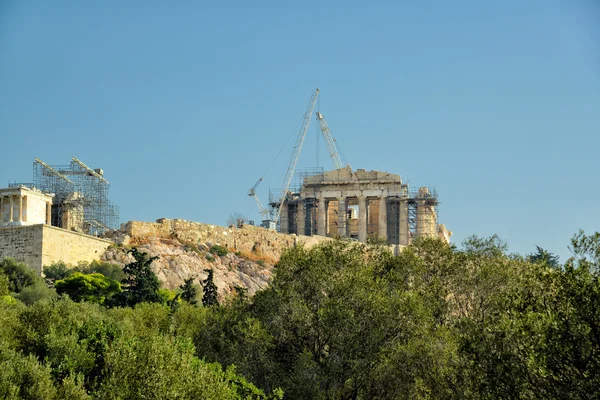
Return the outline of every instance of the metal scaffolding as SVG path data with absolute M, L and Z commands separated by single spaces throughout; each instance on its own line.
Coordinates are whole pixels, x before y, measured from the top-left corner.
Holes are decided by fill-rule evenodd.
M 308 167 L 301 170 L 295 172 L 293 180 L 288 191 L 288 201 L 297 198 L 300 192 L 304 182 L 305 178 L 325 173 L 323 167 Z M 282 195 L 283 197 L 283 192 L 279 189 L 269 189 L 269 204 L 271 208 L 276 210 L 279 206 Z
M 33 186 L 42 191 L 55 194 L 52 210 L 52 225 L 97 236 L 105 232 L 119 227 L 119 214 L 118 207 L 108 199 L 109 183 L 103 176 L 103 171 L 99 169 L 93 170 L 78 159 L 73 157 L 69 165 L 51 166 L 36 158 L 33 164 Z

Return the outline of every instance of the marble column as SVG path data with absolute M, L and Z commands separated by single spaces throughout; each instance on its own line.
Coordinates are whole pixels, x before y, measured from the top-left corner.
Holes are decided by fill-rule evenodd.
M 379 200 L 379 207 L 378 236 L 379 240 L 384 238 L 387 239 L 387 196 L 383 194 L 382 195 Z
M 346 198 L 341 196 L 338 200 L 338 233 L 339 237 L 347 237 L 347 211 Z
M 399 203 L 399 225 L 398 229 L 399 235 L 399 244 L 406 246 L 409 244 L 409 232 L 408 209 L 408 202 L 406 198 L 402 198 Z
M 28 218 L 28 196 L 23 196 L 23 201 L 21 213 L 22 218 L 20 219 L 24 222 L 27 222 Z
M 23 222 L 24 221 L 23 206 L 23 197 L 21 194 L 19 197 L 19 222 Z
M 367 200 L 365 196 L 358 196 L 358 204 L 359 208 L 358 213 L 358 241 L 361 242 L 366 243 L 367 239 Z
M 10 207 L 9 212 L 9 222 L 14 222 L 14 202 L 12 194 L 10 197 L 9 195 L 9 203 Z
M 2 196 L 0 196 L 0 223 L 1 223 L 5 222 L 4 217 L 4 197 Z
M 323 197 L 319 197 L 318 208 L 317 234 L 320 236 L 326 236 L 327 232 L 327 225 L 326 227 L 327 219 L 327 200 Z
M 298 201 L 297 216 L 297 220 L 296 227 L 297 225 L 297 230 L 296 234 L 299 235 L 306 235 L 306 229 L 305 225 L 306 219 L 306 212 L 304 200 L 300 200 Z

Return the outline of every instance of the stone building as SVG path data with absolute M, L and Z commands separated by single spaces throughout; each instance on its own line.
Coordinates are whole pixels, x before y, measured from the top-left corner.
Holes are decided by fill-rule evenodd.
M 408 183 L 403 183 L 399 175 L 378 171 L 368 171 L 361 169 L 354 171 L 349 167 L 325 172 L 304 178 L 301 189 L 294 193 L 289 193 L 283 203 L 280 216 L 280 232 L 287 233 L 336 237 L 349 237 L 365 243 L 368 237 L 383 239 L 390 244 L 401 245 L 408 245 L 414 237 L 438 237 L 448 242 L 452 233 L 446 229 L 444 225 L 438 225 L 437 216 L 438 197 L 435 191 L 422 186 L 415 192 L 410 192 Z
M 53 195 L 44 193 L 38 190 L 20 186 L 21 187 L 7 188 L 0 189 L 0 227 L 21 226 L 25 225 L 46 224 L 50 225 L 51 215 L 51 210 L 53 199 Z

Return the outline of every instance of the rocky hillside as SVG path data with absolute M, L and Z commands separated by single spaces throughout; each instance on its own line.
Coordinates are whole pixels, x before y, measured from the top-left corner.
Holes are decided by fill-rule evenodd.
M 168 239 L 154 238 L 136 247 L 147 254 L 160 257 L 152 263 L 152 268 L 165 288 L 176 289 L 189 277 L 195 277 L 195 282 L 200 283 L 208 274 L 204 271 L 211 268 L 214 272 L 214 280 L 221 298 L 227 297 L 237 287 L 247 288 L 248 295 L 252 295 L 258 290 L 262 289 L 270 282 L 274 261 L 258 259 L 253 260 L 238 253 L 229 251 L 224 255 L 210 253 L 210 243 L 195 246 L 185 245 L 175 239 Z M 124 265 L 134 259 L 126 253 L 127 247 L 111 247 L 102 255 L 102 260 L 115 264 Z
M 151 266 L 165 288 L 172 289 L 178 288 L 189 277 L 195 277 L 195 282 L 200 283 L 208 274 L 204 271 L 211 268 L 214 272 L 214 280 L 221 298 L 227 297 L 237 287 L 246 288 L 249 296 L 268 285 L 271 279 L 273 267 L 285 249 L 300 244 L 309 247 L 327 239 L 319 237 L 310 237 L 280 234 L 260 227 L 246 226 L 241 228 L 210 225 L 180 220 L 159 219 L 156 223 L 132 221 L 124 224 L 122 230 L 115 232 L 111 238 L 119 245 L 108 248 L 100 259 L 116 264 L 124 265 L 134 259 L 126 253 L 129 247 L 134 246 L 152 256 L 160 256 Z M 227 249 L 226 254 L 219 255 L 215 249 Z

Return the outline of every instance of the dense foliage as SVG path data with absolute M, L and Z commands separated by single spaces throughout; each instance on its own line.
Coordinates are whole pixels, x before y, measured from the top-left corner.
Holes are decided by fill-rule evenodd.
M 22 293 L 40 281 L 10 259 L 0 263 L 0 367 L 0 398 L 73 399 L 211 399 L 230 398 L 249 399 L 280 398 L 299 399 L 380 399 L 596 398 L 600 397 L 600 233 L 589 236 L 580 231 L 570 243 L 574 256 L 561 265 L 555 255 L 539 247 L 527 256 L 509 255 L 505 244 L 496 236 L 484 239 L 472 237 L 459 248 L 429 239 L 418 240 L 396 257 L 386 247 L 376 242 L 364 245 L 336 240 L 310 249 L 299 247 L 287 250 L 275 268 L 272 285 L 249 299 L 242 292 L 220 305 L 213 302 L 212 274 L 204 282 L 203 305 L 193 303 L 199 295 L 189 279 L 181 288 L 182 292 L 168 302 L 160 301 L 160 290 L 149 268 L 150 258 L 138 253 L 125 271 L 124 286 L 135 303 L 99 302 L 97 295 L 43 296 L 38 300 L 18 301 Z M 85 279 L 84 272 L 69 275 L 73 281 Z M 74 287 L 96 287 L 103 285 L 81 284 Z

